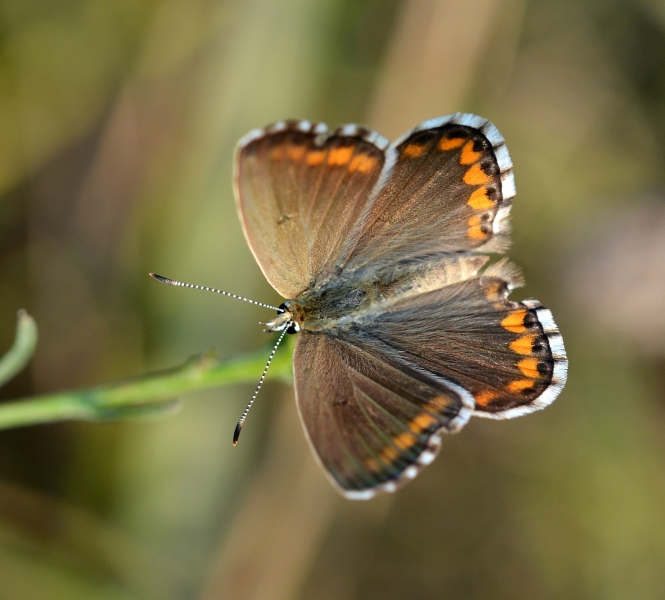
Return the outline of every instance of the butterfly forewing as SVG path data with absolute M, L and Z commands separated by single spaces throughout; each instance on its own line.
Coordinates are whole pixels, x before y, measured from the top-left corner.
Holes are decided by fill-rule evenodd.
M 410 365 L 373 348 L 366 350 L 343 339 L 324 333 L 303 332 L 298 340 L 294 356 L 294 371 L 297 403 L 302 422 L 313 450 L 335 485 L 346 495 L 353 498 L 369 498 L 378 490 L 393 491 L 400 484 L 414 477 L 422 466 L 431 462 L 438 450 L 440 430 L 456 430 L 466 422 L 473 407 L 473 400 L 465 391 L 425 373 Z
M 387 141 L 366 129 L 348 125 L 330 134 L 325 134 L 325 126 L 304 121 L 292 121 L 277 124 L 268 129 L 250 134 L 240 142 L 237 150 L 235 179 L 237 204 L 247 240 L 268 281 L 284 297 L 293 298 L 311 286 L 316 278 L 327 272 L 330 265 L 335 263 L 350 229 L 371 197 L 383 170 Z
M 426 255 L 437 255 L 461 251 L 504 251 L 508 243 L 508 215 L 514 191 L 511 162 L 502 137 L 490 122 L 467 115 L 455 115 L 423 123 L 394 144 L 397 157 L 394 167 L 385 185 L 363 215 L 348 242 L 344 258 L 348 269 L 381 266 Z

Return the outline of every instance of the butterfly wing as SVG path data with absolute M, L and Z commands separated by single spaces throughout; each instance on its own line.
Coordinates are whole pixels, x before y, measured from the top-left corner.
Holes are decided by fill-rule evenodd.
M 503 138 L 491 123 L 476 116 L 460 113 L 424 122 L 392 145 L 397 157 L 384 186 L 363 213 L 342 255 L 345 269 L 352 278 L 355 273 L 401 263 L 431 265 L 455 263 L 454 253 L 502 252 L 508 245 L 508 217 L 515 190 L 512 166 Z M 354 342 L 364 347 L 375 344 L 391 347 L 426 371 L 456 383 L 474 395 L 477 415 L 495 418 L 508 418 L 532 412 L 553 402 L 566 380 L 567 361 L 562 339 L 550 313 L 536 301 L 512 302 L 506 297 L 517 282 L 514 268 L 501 261 L 483 273 L 397 302 L 388 311 L 374 318 L 357 323 Z
M 306 436 L 315 455 L 336 488 L 350 499 L 368 499 L 380 491 L 394 491 L 401 484 L 415 477 L 421 468 L 433 460 L 440 444 L 439 431 L 456 431 L 466 423 L 473 408 L 473 399 L 466 391 L 403 360 L 395 352 L 359 347 L 340 336 L 304 331 L 299 336 L 294 355 L 294 373 L 297 405 Z
M 412 295 L 396 300 L 385 310 L 370 311 L 334 330 L 301 332 L 293 358 L 298 409 L 310 444 L 334 484 L 349 498 L 369 498 L 378 491 L 392 491 L 434 458 L 440 439 L 437 432 L 458 430 L 472 413 L 493 418 L 509 418 L 537 410 L 552 402 L 565 384 L 567 364 L 563 343 L 550 313 L 535 301 L 512 302 L 506 297 L 516 278 L 506 263 L 498 263 L 480 276 L 466 276 L 437 287 L 427 280 Z M 457 253 L 503 252 L 508 245 L 508 216 L 515 191 L 511 162 L 503 139 L 491 122 L 460 113 L 423 123 L 389 147 L 382 137 L 356 126 L 346 126 L 327 136 L 324 126 L 292 121 L 247 135 L 238 146 L 235 181 L 237 205 L 249 245 L 268 280 L 284 297 L 297 298 L 305 289 L 314 296 L 341 273 L 348 283 L 397 264 L 403 269 L 454 260 Z M 442 280 L 455 270 L 443 269 Z
M 372 196 L 374 190 L 380 186 L 388 142 L 379 135 L 359 126 L 347 125 L 327 135 L 325 125 L 301 121 L 279 122 L 266 129 L 253 131 L 238 143 L 235 164 L 235 194 L 237 206 L 247 241 L 262 271 L 271 284 L 283 297 L 293 298 L 306 289 L 335 262 L 351 228 Z
M 386 311 L 357 323 L 344 334 L 348 340 L 364 348 L 391 348 L 424 371 L 453 382 L 471 393 L 475 400 L 475 415 L 501 419 L 524 415 L 543 408 L 553 402 L 565 384 L 568 364 L 562 339 L 550 312 L 534 300 L 515 302 L 508 300 L 509 290 L 520 284 L 517 269 L 504 260 L 491 266 L 482 274 L 426 293 L 414 295 L 397 302 Z
M 386 182 L 359 219 L 342 253 L 339 266 L 351 271 L 369 266 L 380 268 L 387 265 L 420 257 L 465 251 L 469 252 L 503 252 L 508 246 L 508 216 L 515 191 L 512 164 L 502 136 L 489 121 L 473 115 L 459 113 L 422 123 L 391 145 L 397 157 Z

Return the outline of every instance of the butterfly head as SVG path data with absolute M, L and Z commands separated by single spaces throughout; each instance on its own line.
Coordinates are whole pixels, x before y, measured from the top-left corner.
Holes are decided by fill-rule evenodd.
M 271 320 L 265 323 L 266 331 L 271 332 L 285 331 L 288 334 L 294 334 L 300 331 L 302 322 L 300 306 L 293 301 L 289 300 L 279 306 L 277 315 Z

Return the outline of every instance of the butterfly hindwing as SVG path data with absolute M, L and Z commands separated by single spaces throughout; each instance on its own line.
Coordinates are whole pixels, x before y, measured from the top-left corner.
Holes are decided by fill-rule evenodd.
M 439 431 L 455 431 L 467 421 L 473 408 L 473 400 L 467 392 L 401 361 L 373 349 L 365 350 L 341 338 L 324 333 L 306 332 L 299 334 L 294 356 L 294 372 L 297 404 L 306 435 L 315 454 L 334 485 L 348 498 L 363 499 L 371 497 L 378 491 L 393 491 L 402 483 L 416 476 L 420 468 L 433 460 L 440 444 Z
M 235 193 L 237 206 L 249 245 L 268 281 L 284 297 L 293 298 L 312 285 L 316 277 L 325 273 L 330 263 L 335 261 L 351 227 L 355 223 L 379 182 L 385 163 L 387 140 L 365 128 L 353 125 L 347 125 L 327 134 L 326 126 L 305 121 L 286 121 L 252 132 L 240 141 L 237 148 L 235 167 Z
M 480 275 L 422 294 L 417 294 L 397 302 L 385 311 L 357 322 L 346 335 L 361 347 L 394 348 L 407 360 L 433 375 L 443 377 L 469 391 L 475 397 L 475 415 L 501 419 L 523 415 L 545 407 L 555 399 L 565 383 L 567 370 L 567 360 L 562 340 L 550 312 L 533 299 L 515 303 L 507 299 L 510 290 L 520 283 L 516 268 L 501 260 Z

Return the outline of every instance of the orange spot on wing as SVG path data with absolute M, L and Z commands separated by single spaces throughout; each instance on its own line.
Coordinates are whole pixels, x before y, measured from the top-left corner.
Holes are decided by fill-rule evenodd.
M 351 158 L 353 152 L 353 148 L 349 146 L 345 146 L 337 148 L 331 150 L 328 157 L 328 164 L 332 166 L 342 166 L 347 164 Z
M 472 208 L 478 210 L 483 210 L 487 209 L 494 208 L 495 204 L 487 195 L 487 191 L 485 187 L 480 187 L 473 192 L 470 197 L 466 204 Z
M 499 396 L 498 392 L 490 390 L 483 390 L 475 395 L 475 400 L 478 405 L 482 406 L 486 406 L 494 399 Z
M 490 302 L 500 302 L 503 298 L 504 286 L 503 282 L 499 281 L 492 281 L 484 286 L 484 289 L 486 297 Z
M 519 392 L 533 387 L 534 381 L 527 379 L 517 380 L 508 383 L 506 387 L 512 392 Z
M 438 419 L 428 413 L 422 413 L 410 421 L 409 425 L 409 429 L 416 434 L 420 434 L 421 432 L 430 428 L 434 424 L 438 423 Z
M 383 451 L 380 456 L 381 460 L 387 463 L 392 463 L 399 455 L 398 451 L 392 446 L 387 446 Z
M 306 158 L 306 164 L 309 166 L 314 166 L 322 164 L 324 160 L 325 156 L 325 151 L 321 150 L 314 150 L 316 151 L 311 151 L 307 153 Z
M 411 433 L 406 431 L 398 436 L 392 439 L 393 443 L 401 450 L 405 450 L 410 448 L 418 442 L 418 439 Z
M 361 165 L 360 165 L 358 170 L 361 172 L 366 173 L 373 171 L 377 166 L 379 162 L 377 158 L 367 155 L 365 159 Z
M 482 230 L 481 226 L 477 225 L 472 225 L 467 230 L 467 234 L 471 239 L 478 240 L 486 238 L 489 234 Z
M 464 138 L 449 138 L 445 137 L 440 140 L 438 147 L 440 151 L 446 151 L 458 148 L 464 144 L 465 140 Z
M 408 425 L 410 431 L 405 431 L 391 440 L 393 445 L 388 446 L 380 453 L 379 459 L 385 463 L 393 463 L 400 455 L 400 450 L 407 450 L 411 448 L 419 442 L 417 435 L 439 422 L 437 418 L 427 413 L 423 412 L 411 420 Z M 378 471 L 382 469 L 381 465 L 373 458 L 369 458 L 364 462 L 371 470 Z M 444 401 L 444 397 L 437 397 L 432 400 L 440 398 Z M 446 407 L 447 403 L 441 405 Z
M 365 154 L 359 154 L 350 161 L 349 168 L 350 172 L 354 172 L 358 171 L 362 173 L 366 173 L 370 172 L 374 169 L 378 162 L 376 158 Z
M 402 157 L 411 158 L 417 158 L 421 156 L 425 151 L 425 146 L 413 143 L 408 145 L 403 149 L 402 153 Z
M 290 145 L 287 149 L 287 154 L 289 159 L 293 161 L 300 161 L 303 157 L 305 153 L 305 146 L 303 145 L 295 146 L 297 145 Z
M 279 160 L 283 158 L 284 156 L 284 147 L 282 146 L 276 146 L 270 150 L 270 152 L 269 156 L 271 160 Z
M 427 401 L 427 408 L 435 412 L 443 411 L 448 407 L 450 403 L 445 397 L 441 396 L 436 396 Z
M 463 165 L 469 165 L 474 163 L 482 157 L 482 152 L 475 152 L 473 149 L 474 142 L 470 139 L 464 146 L 460 158 L 460 163 Z
M 526 327 L 523 322 L 527 314 L 527 310 L 518 310 L 511 313 L 501 321 L 501 326 L 505 329 L 514 333 L 522 333 L 526 331 Z
M 466 172 L 463 178 L 464 183 L 471 185 L 483 185 L 489 183 L 492 179 L 480 168 L 479 164 L 473 164 Z
M 533 349 L 533 342 L 536 337 L 536 334 L 532 334 L 523 336 L 515 340 L 509 344 L 509 348 L 514 352 L 521 355 L 528 355 L 532 353 Z
M 540 378 L 540 374 L 538 370 L 538 366 L 539 362 L 537 358 L 526 358 L 519 361 L 517 365 L 521 372 L 527 377 L 534 379 Z

